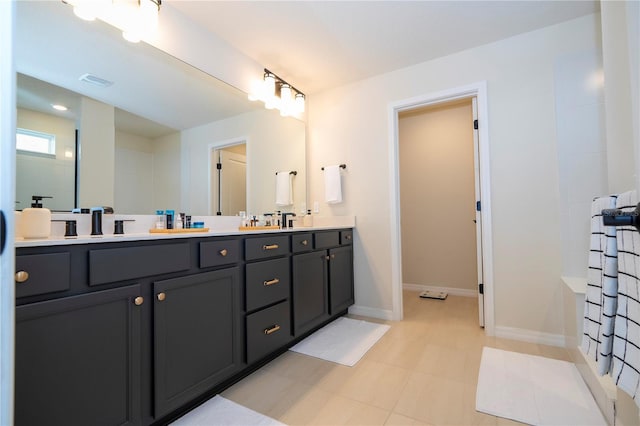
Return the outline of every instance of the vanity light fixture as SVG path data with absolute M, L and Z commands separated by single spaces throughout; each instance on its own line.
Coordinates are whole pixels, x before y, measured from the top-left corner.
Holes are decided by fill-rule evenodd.
M 51 104 L 52 108 L 59 111 L 66 111 L 69 109 L 65 106 L 60 104 Z
M 248 99 L 253 101 L 258 100 L 264 102 L 265 108 L 270 109 L 277 108 L 282 116 L 290 116 L 302 113 L 305 109 L 305 95 L 300 91 L 267 69 L 265 68 L 262 82 L 256 85 L 248 96 Z
M 82 19 L 91 21 L 97 18 L 122 30 L 124 38 L 131 42 L 137 42 L 156 31 L 158 23 L 158 16 L 162 0 L 62 0 L 63 2 L 73 6 L 74 14 Z

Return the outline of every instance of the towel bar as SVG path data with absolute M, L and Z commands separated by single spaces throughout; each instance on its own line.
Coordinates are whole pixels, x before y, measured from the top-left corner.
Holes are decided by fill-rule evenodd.
M 290 171 L 289 174 L 292 175 L 296 176 L 297 175 L 297 171 Z M 277 175 L 278 173 L 279 172 L 274 173 Z
M 346 169 L 347 165 L 346 167 L 346 164 L 341 164 L 338 166 L 342 169 Z M 323 170 L 326 168 L 322 167 L 321 166 L 321 170 Z
M 606 209 L 602 210 L 602 217 L 604 226 L 626 226 L 633 225 L 640 233 L 640 203 L 638 203 L 635 210 L 631 212 L 625 212 L 619 209 Z

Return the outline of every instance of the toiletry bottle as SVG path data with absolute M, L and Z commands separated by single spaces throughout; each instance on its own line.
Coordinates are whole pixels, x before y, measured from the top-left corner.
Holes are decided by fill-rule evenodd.
M 175 225 L 175 229 L 183 229 L 183 223 L 182 216 L 179 214 L 176 215 Z
M 31 200 L 35 201 L 31 204 L 31 208 L 26 208 L 22 210 L 21 221 L 22 223 L 21 228 L 23 237 L 27 239 L 48 238 L 51 232 L 51 213 L 49 209 L 43 207 L 40 201 L 44 198 L 51 198 L 53 197 L 37 196 L 33 196 Z
M 174 210 L 166 210 L 166 229 L 173 229 L 174 227 Z
M 306 214 L 303 219 L 303 226 L 308 227 L 314 226 L 313 225 L 313 218 L 311 214 L 311 210 L 309 209 L 308 209 Z
M 165 229 L 165 220 L 164 211 L 162 210 L 157 210 L 156 213 L 156 221 L 155 228 L 158 229 Z

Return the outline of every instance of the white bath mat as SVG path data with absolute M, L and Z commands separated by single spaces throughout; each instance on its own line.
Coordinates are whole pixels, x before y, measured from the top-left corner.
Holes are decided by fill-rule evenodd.
M 389 329 L 389 325 L 373 323 L 341 317 L 311 335 L 294 346 L 289 350 L 348 366 L 354 366 L 362 357 Z
M 245 407 L 227 399 L 217 394 L 216 396 L 183 416 L 169 425 L 174 426 L 244 426 L 248 425 L 271 426 L 285 426 L 284 424 L 262 414 Z
M 489 414 L 514 420 L 533 425 L 581 425 L 607 425 L 591 394 L 574 364 L 569 362 L 484 347 L 480 367 L 476 397 L 476 410 Z

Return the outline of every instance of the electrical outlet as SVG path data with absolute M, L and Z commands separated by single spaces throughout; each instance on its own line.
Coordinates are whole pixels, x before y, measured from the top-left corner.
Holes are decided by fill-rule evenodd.
M 314 201 L 313 205 L 313 209 L 314 213 L 319 213 L 319 203 L 318 201 Z

